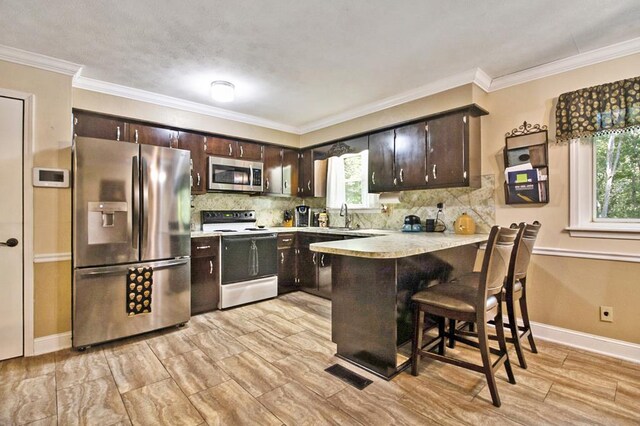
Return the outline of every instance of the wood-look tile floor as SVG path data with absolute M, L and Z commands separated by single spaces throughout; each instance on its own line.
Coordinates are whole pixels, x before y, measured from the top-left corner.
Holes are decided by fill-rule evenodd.
M 483 375 L 429 360 L 423 360 L 418 378 L 403 372 L 388 383 L 334 357 L 336 347 L 330 340 L 330 302 L 298 291 L 279 298 L 229 310 L 195 316 L 184 328 L 175 328 L 94 347 L 82 353 L 68 350 L 32 358 L 14 359 L 0 363 L 0 425 L 26 424 L 49 425 L 201 425 L 271 425 L 338 424 L 342 425 L 497 424 L 640 424 L 640 365 L 630 363 L 538 340 L 539 354 L 525 353 L 529 367 L 526 371 L 514 365 L 518 385 L 509 385 L 503 370 L 498 374 L 502 408 L 493 407 Z M 339 363 L 374 381 L 361 392 L 326 373 L 324 368 Z M 477 353 L 460 345 L 452 351 L 461 358 L 479 361 Z

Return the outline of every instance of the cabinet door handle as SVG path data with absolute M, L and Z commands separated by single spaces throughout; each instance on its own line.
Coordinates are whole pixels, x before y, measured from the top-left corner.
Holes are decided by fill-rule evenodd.
M 320 263 L 321 267 L 322 267 L 326 266 L 324 264 L 324 254 L 321 255 Z
M 76 117 L 74 117 L 74 125 L 77 125 L 78 123 L 78 118 Z
M 229 156 L 232 156 L 233 151 L 232 146 L 229 142 L 228 146 L 229 150 Z
M 437 179 L 437 164 L 434 164 L 432 168 L 432 174 L 434 179 Z
M 311 191 L 311 180 L 309 180 L 308 183 L 307 188 L 308 186 L 308 190 Z
M 240 145 L 240 157 L 243 157 L 244 154 L 243 147 L 244 146 Z
M 312 261 L 314 265 L 318 264 L 316 262 L 316 253 L 314 252 L 312 257 Z
M 121 132 L 120 127 L 121 126 L 117 126 L 117 130 L 116 141 L 120 141 Z
M 205 245 L 207 246 L 197 246 L 196 249 L 199 250 L 209 249 L 212 247 L 209 245 Z
M 284 255 L 281 251 L 280 255 L 281 253 L 281 264 L 284 264 Z
M 403 168 L 401 168 L 399 174 L 401 184 L 402 182 L 403 184 Z
M 139 137 L 139 133 L 137 129 L 135 129 L 134 132 L 134 139 L 135 143 L 138 143 Z
M 266 186 L 267 191 L 269 188 L 269 180 L 267 177 L 265 180 Z
M 375 171 L 373 171 L 371 177 L 372 183 L 373 185 L 377 184 L 375 182 Z
M 211 260 L 209 260 L 210 268 L 210 275 L 214 274 L 213 273 L 213 261 Z
M 396 186 L 397 184 L 397 178 L 394 177 L 393 181 L 393 185 Z
M 282 183 L 284 184 L 284 188 L 287 189 L 288 185 L 287 181 L 286 180 Z
M 466 181 L 467 177 L 467 172 L 466 169 L 463 173 L 463 179 L 465 179 Z
M 200 186 L 201 178 L 200 174 L 201 173 L 197 172 L 197 186 Z
M 429 178 L 428 172 L 425 176 L 425 182 L 427 182 L 428 184 Z
M 191 175 L 190 178 L 190 187 L 193 188 L 194 186 L 193 179 L 193 175 Z

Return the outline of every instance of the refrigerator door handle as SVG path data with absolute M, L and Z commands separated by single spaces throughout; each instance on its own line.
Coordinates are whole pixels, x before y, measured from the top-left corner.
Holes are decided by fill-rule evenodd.
M 167 269 L 176 266 L 185 264 L 189 262 L 190 258 L 181 258 L 179 259 L 174 259 L 156 262 L 152 262 L 140 264 L 131 264 L 108 266 L 104 267 L 86 268 L 85 270 L 81 269 L 75 270 L 82 276 L 91 276 L 122 273 L 126 272 L 131 268 L 133 268 L 139 265 L 149 266 L 156 270 Z
M 141 247 L 142 253 L 146 252 L 149 243 L 148 238 L 149 231 L 148 218 L 148 213 L 149 211 L 148 206 L 149 176 L 148 165 L 145 159 L 141 157 L 141 169 L 140 188 L 141 192 L 140 215 L 142 219 L 141 232 Z
M 132 159 L 132 192 L 131 196 L 132 214 L 132 247 L 137 250 L 139 241 L 139 223 L 140 213 L 139 209 L 140 195 L 140 177 L 138 156 L 134 156 Z

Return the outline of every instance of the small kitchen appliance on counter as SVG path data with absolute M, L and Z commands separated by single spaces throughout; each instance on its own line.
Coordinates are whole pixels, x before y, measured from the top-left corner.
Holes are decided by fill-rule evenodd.
M 309 207 L 304 205 L 300 205 L 295 207 L 294 226 L 299 227 L 306 227 L 310 226 L 310 219 L 311 213 Z
M 404 232 L 418 232 L 422 231 L 421 220 L 419 216 L 413 215 L 409 215 L 404 217 L 404 224 L 402 228 L 403 233 Z
M 470 216 L 463 212 L 456 220 L 454 223 L 454 230 L 456 234 L 466 235 L 470 235 L 475 233 L 476 227 L 475 221 Z
M 221 232 L 220 268 L 221 272 L 219 308 L 223 309 L 234 306 L 274 297 L 278 295 L 277 264 L 277 234 L 267 229 L 256 227 L 256 216 L 253 210 L 240 210 L 236 211 L 201 211 L 202 227 L 203 232 Z

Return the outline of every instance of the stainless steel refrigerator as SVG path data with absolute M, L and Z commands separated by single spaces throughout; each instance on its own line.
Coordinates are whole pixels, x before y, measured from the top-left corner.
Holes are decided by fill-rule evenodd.
M 82 347 L 187 322 L 190 317 L 190 156 L 188 151 L 147 145 L 88 138 L 76 138 L 73 150 L 73 347 Z

